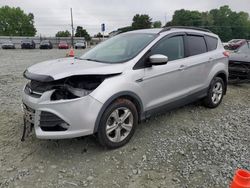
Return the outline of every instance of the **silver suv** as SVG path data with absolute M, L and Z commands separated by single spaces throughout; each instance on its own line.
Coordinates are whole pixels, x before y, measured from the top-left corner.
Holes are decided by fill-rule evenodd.
M 207 30 L 197 28 L 175 27 L 159 29 L 138 30 L 118 35 L 100 44 L 80 57 L 51 60 L 31 66 L 24 72 L 24 76 L 30 80 L 24 89 L 22 97 L 25 121 L 25 128 L 34 126 L 36 137 L 43 139 L 60 139 L 78 137 L 87 135 L 96 134 L 101 144 L 110 148 L 116 148 L 122 146 L 130 140 L 138 123 L 154 114 L 175 108 L 197 100 L 202 99 L 206 107 L 215 108 L 220 104 L 227 89 L 228 71 L 228 55 L 225 51 L 218 36 Z

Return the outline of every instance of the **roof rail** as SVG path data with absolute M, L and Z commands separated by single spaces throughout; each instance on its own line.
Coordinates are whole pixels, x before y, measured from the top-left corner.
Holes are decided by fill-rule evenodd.
M 168 27 L 164 27 L 159 33 L 160 33 L 171 30 L 172 29 L 189 29 L 202 31 L 212 33 L 210 30 L 202 28 L 189 26 L 172 26 Z

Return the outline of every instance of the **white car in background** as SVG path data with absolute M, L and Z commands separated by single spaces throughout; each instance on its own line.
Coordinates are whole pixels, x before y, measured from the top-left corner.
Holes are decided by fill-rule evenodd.
M 78 40 L 75 44 L 75 49 L 85 49 L 86 47 L 86 42 L 83 40 L 79 41 Z

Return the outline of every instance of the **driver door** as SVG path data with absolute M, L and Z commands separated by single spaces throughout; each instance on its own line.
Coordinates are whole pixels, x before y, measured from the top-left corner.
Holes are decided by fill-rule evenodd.
M 145 107 L 146 111 L 159 107 L 179 99 L 187 95 L 188 93 L 188 88 L 185 87 L 185 78 L 184 73 L 188 65 L 184 58 L 185 57 L 184 38 L 184 34 L 182 35 L 178 35 L 164 38 L 159 41 L 151 50 L 150 55 L 161 54 L 167 56 L 169 60 L 167 64 L 163 65 L 153 66 L 145 68 L 145 76 L 142 83 L 142 88 L 145 93 L 146 103 Z

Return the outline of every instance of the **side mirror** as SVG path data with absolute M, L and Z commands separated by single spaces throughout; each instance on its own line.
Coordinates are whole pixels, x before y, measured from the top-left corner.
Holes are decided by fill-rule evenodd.
M 167 64 L 168 60 L 168 57 L 164 55 L 158 54 L 156 54 L 149 57 L 149 64 L 152 65 L 162 65 Z

